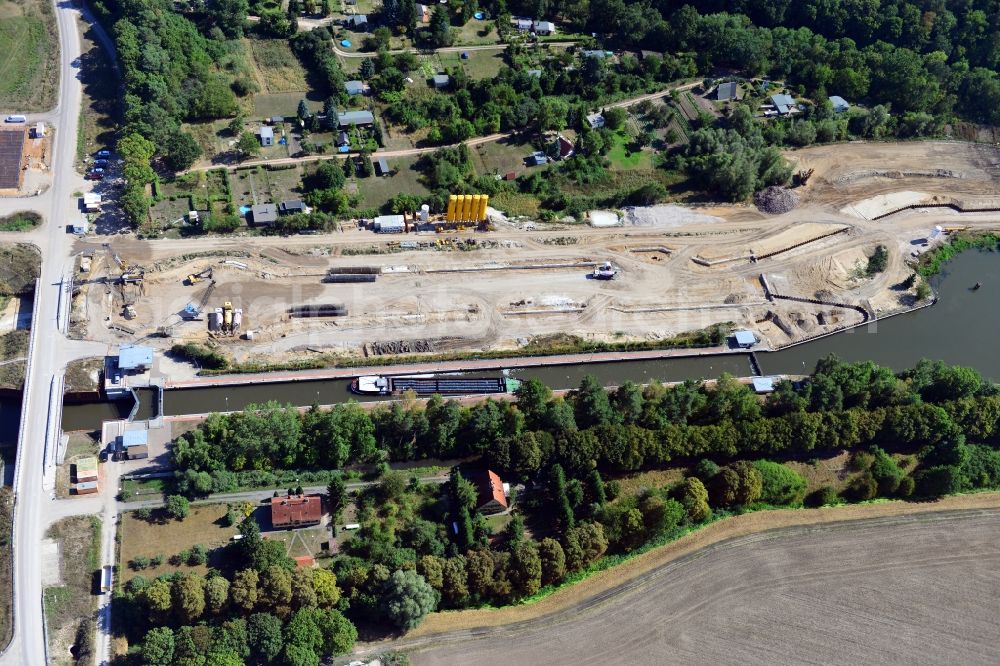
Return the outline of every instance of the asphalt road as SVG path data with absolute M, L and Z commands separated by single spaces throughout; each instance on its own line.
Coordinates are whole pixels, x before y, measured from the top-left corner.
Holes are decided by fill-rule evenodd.
M 33 665 L 46 663 L 44 633 L 39 553 L 39 545 L 47 526 L 65 512 L 54 499 L 54 451 L 48 445 L 56 441 L 59 430 L 58 419 L 50 417 L 50 405 L 59 405 L 59 382 L 68 361 L 83 354 L 104 353 L 107 346 L 69 341 L 62 332 L 68 312 L 60 306 L 63 278 L 69 262 L 73 237 L 66 233 L 66 225 L 77 213 L 74 191 L 87 191 L 89 187 L 74 168 L 78 122 L 82 93 L 79 75 L 81 48 L 77 27 L 78 10 L 69 3 L 56 3 L 56 17 L 59 35 L 60 67 L 59 103 L 54 110 L 31 118 L 49 120 L 56 128 L 51 152 L 52 185 L 38 197 L 0 199 L 0 214 L 21 210 L 33 210 L 43 214 L 43 224 L 31 233 L 9 235 L 4 240 L 36 243 L 42 254 L 40 285 L 35 295 L 37 315 L 32 324 L 32 353 L 25 387 L 22 428 L 20 432 L 15 477 L 14 550 L 14 637 L 0 657 L 1 664 Z
M 419 640 L 410 655 L 414 666 L 479 663 L 550 664 L 801 664 L 805 663 L 886 664 L 996 663 L 1000 636 L 996 602 L 1000 591 L 1000 509 L 928 514 L 778 530 L 724 542 L 674 562 L 624 586 L 558 614 L 507 627 L 457 632 Z

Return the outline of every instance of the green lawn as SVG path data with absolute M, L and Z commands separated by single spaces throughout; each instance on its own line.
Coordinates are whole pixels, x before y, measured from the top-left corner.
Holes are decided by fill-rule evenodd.
M 43 111 L 53 106 L 59 74 L 56 61 L 58 49 L 55 37 L 55 22 L 51 3 L 38 0 L 30 0 L 18 3 L 0 0 L 0 43 L 3 47 L 0 57 L 0 111 L 23 112 Z
M 652 169 L 652 151 L 648 150 L 633 151 L 630 147 L 633 138 L 626 133 L 620 131 L 614 134 L 614 144 L 607 156 L 611 163 L 613 169 L 623 170 Z
M 534 152 L 535 148 L 528 143 L 518 143 L 505 140 L 501 141 L 483 143 L 473 147 L 470 151 L 473 164 L 479 174 L 504 174 L 510 171 L 514 171 L 519 175 L 527 169 L 524 164 L 524 158 Z
M 391 158 L 387 160 L 391 169 L 397 169 L 398 173 L 394 176 L 384 177 L 353 178 L 352 182 L 356 183 L 358 192 L 361 197 L 360 208 L 378 208 L 398 194 L 403 193 L 422 195 L 429 194 L 429 190 L 419 181 L 419 173 L 413 168 L 416 158 Z
M 504 64 L 502 49 L 492 50 L 470 51 L 468 59 L 461 59 L 461 52 L 450 52 L 438 54 L 438 60 L 445 69 L 461 67 L 471 79 L 491 79 L 497 75 Z
M 255 94 L 253 101 L 253 117 L 257 119 L 274 116 L 292 117 L 297 115 L 298 103 L 305 98 L 310 111 L 322 112 L 323 100 L 318 94 L 298 92 Z

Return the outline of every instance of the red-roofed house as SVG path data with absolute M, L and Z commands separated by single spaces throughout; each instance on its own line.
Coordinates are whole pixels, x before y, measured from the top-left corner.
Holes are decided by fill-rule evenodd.
M 571 157 L 574 153 L 574 144 L 568 139 L 560 135 L 557 137 L 558 151 L 558 159 L 562 160 Z
M 311 556 L 305 555 L 307 556 L 298 556 L 293 558 L 296 564 L 296 568 L 311 568 L 315 566 L 315 559 Z
M 497 513 L 504 511 L 508 508 L 508 503 L 504 485 L 498 475 L 491 471 L 487 470 L 485 474 L 481 476 L 477 485 L 478 491 L 478 511 L 484 514 Z
M 322 502 L 320 495 L 290 495 L 285 497 L 272 497 L 271 502 L 271 514 L 273 527 L 296 527 L 320 524 L 322 516 Z

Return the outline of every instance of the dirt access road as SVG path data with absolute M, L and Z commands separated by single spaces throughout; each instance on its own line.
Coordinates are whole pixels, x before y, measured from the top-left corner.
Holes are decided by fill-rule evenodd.
M 751 663 L 993 663 L 1000 628 L 994 620 L 996 596 L 1000 588 L 995 572 L 1000 562 L 1000 508 L 984 508 L 934 513 L 933 507 L 895 504 L 827 510 L 832 516 L 883 515 L 858 521 L 795 526 L 737 537 L 693 550 L 622 585 L 583 598 L 559 612 L 495 628 L 473 628 L 404 642 L 416 648 L 410 657 L 415 666 L 485 662 L 576 664 Z M 948 500 L 940 506 L 985 506 L 997 504 L 995 497 L 973 496 Z M 492 613 L 526 616 L 533 611 L 531 606 Z M 750 514 L 735 521 L 767 521 L 767 515 Z M 811 512 L 777 512 L 794 521 Z M 715 525 L 684 541 L 697 541 Z M 449 613 L 430 618 L 447 620 Z M 920 512 L 896 516 L 902 510 Z

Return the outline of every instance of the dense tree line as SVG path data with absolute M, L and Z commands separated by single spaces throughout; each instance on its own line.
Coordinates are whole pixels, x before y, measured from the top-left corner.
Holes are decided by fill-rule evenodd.
M 346 645 L 353 636 L 333 606 L 351 620 L 411 628 L 433 609 L 514 603 L 593 565 L 607 554 L 626 553 L 671 539 L 690 526 L 753 507 L 819 505 L 884 497 L 930 497 L 977 488 L 1000 487 L 1000 391 L 972 370 L 925 361 L 900 375 L 869 362 L 849 364 L 828 357 L 801 383 L 782 382 L 764 399 L 727 375 L 712 384 L 687 382 L 674 386 L 625 384 L 610 392 L 588 376 L 574 392 L 560 398 L 538 381 L 524 381 L 512 403 L 487 400 L 470 407 L 434 396 L 423 407 L 394 404 L 367 411 L 355 404 L 303 412 L 271 403 L 226 416 L 216 415 L 178 440 L 173 450 L 181 489 L 203 493 L 238 470 L 341 468 L 354 463 L 378 463 L 382 474 L 377 484 L 349 493 L 341 475 L 334 476 L 328 490 L 328 508 L 338 516 L 352 500 L 361 529 L 342 546 L 329 571 L 312 573 L 312 593 L 297 571 L 289 574 L 282 544 L 261 540 L 252 520 L 242 524 L 227 601 L 255 617 L 269 615 L 270 636 L 284 635 L 302 625 L 334 626 L 311 644 L 316 655 L 328 645 Z M 509 524 L 497 535 L 480 511 L 477 488 L 455 467 L 447 484 L 423 484 L 383 465 L 386 460 L 404 460 L 469 458 L 501 473 L 506 481 L 522 483 Z M 176 644 L 193 618 L 214 618 L 207 582 L 189 582 L 190 576 L 178 575 L 158 583 L 133 582 L 125 597 L 170 627 Z M 805 479 L 782 461 L 802 461 L 844 450 L 850 451 L 851 481 L 845 488 L 820 487 L 808 494 Z M 681 480 L 625 494 L 614 475 L 669 466 L 685 470 Z M 226 623 L 208 621 L 214 632 L 223 632 Z M 307 617 L 295 621 L 304 598 Z
M 113 34 L 124 79 L 125 136 L 144 138 L 150 146 L 118 145 L 119 151 L 126 163 L 127 187 L 122 206 L 134 226 L 145 220 L 149 204 L 143 188 L 154 177 L 149 161 L 154 156 L 163 158 L 164 165 L 173 170 L 185 170 L 200 156 L 201 150 L 191 134 L 180 129 L 183 121 L 229 117 L 237 112 L 237 95 L 250 94 L 253 86 L 249 79 L 231 76 L 218 65 L 242 48 L 238 42 L 246 16 L 246 0 L 210 0 L 194 13 L 179 13 L 167 0 L 104 0 L 95 3 L 94 8 Z
M 197 429 L 179 438 L 171 453 L 183 487 L 192 492 L 211 492 L 213 479 L 243 470 L 338 468 L 351 464 L 428 458 L 449 459 L 480 455 L 492 467 L 525 480 L 558 462 L 571 476 L 594 468 L 619 473 L 707 458 L 720 462 L 751 457 L 784 458 L 810 456 L 817 452 L 864 448 L 877 445 L 888 451 L 929 452 L 965 439 L 991 446 L 1000 444 L 1000 398 L 996 385 L 984 381 L 974 370 L 924 361 L 900 375 L 871 363 L 847 364 L 829 358 L 818 363 L 815 374 L 798 387 L 784 381 L 762 402 L 749 387 L 725 375 L 713 385 L 690 381 L 669 388 L 655 383 L 644 388 L 628 382 L 610 393 L 589 376 L 572 396 L 552 398 L 551 391 L 531 380 L 520 386 L 516 402 L 485 401 L 469 408 L 436 396 L 421 407 L 405 407 L 398 403 L 368 411 L 353 403 L 326 410 L 314 408 L 301 415 L 294 409 L 271 403 L 226 416 L 214 414 Z
M 206 576 L 191 572 L 166 574 L 150 580 L 140 575 L 132 577 L 115 596 L 116 625 L 125 632 L 131 643 L 128 662 L 144 666 L 241 666 L 245 664 L 315 665 L 325 656 L 349 652 L 358 636 L 355 626 L 341 613 L 341 593 L 335 574 L 327 569 L 296 568 L 286 554 L 283 542 L 263 539 L 256 522 L 250 517 L 240 524 L 241 540 L 217 554 L 226 564 L 227 576 L 214 567 Z

